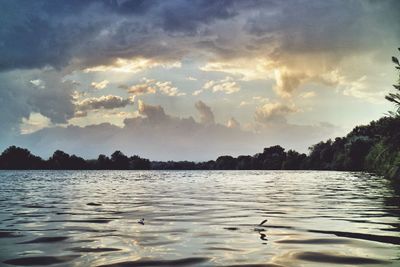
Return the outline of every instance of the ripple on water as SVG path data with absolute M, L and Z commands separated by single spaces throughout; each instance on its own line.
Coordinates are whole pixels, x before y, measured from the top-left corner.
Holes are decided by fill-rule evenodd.
M 73 219 L 69 220 L 52 220 L 47 222 L 56 223 L 87 223 L 102 224 L 106 224 L 112 221 L 111 219 L 89 219 L 83 220 L 85 219 L 80 220 L 76 220 Z
M 90 202 L 85 205 L 92 206 L 102 206 L 102 204 L 98 203 Z
M 72 248 L 66 249 L 73 252 L 89 253 L 93 253 L 108 252 L 120 251 L 121 249 L 116 248 L 100 247 L 93 248 L 87 247 L 74 247 Z
M 93 266 L 100 265 L 113 267 L 126 266 L 226 266 L 260 267 L 305 266 L 334 266 L 371 264 L 375 266 L 387 263 L 398 267 L 399 223 L 399 197 L 393 202 L 394 192 L 379 178 L 369 179 L 356 178 L 351 173 L 319 172 L 270 172 L 266 171 L 200 172 L 79 171 L 63 172 L 31 172 L 22 179 L 19 173 L 0 172 L 0 266 L 18 265 L 23 266 Z M 142 217 L 147 223 L 143 226 L 136 223 Z
M 194 257 L 190 258 L 186 258 L 173 260 L 147 260 L 129 261 L 110 264 L 96 266 L 99 267 L 126 267 L 147 266 L 155 266 L 153 267 L 162 266 L 189 266 L 206 262 L 210 259 L 209 258 L 201 257 Z
M 209 247 L 205 248 L 208 250 L 223 251 L 234 251 L 232 252 L 239 251 L 243 251 L 239 249 L 238 249 L 223 247 Z
M 21 237 L 24 236 L 17 233 L 10 231 L 0 231 L 0 238 L 12 238 Z
M 322 238 L 319 238 L 315 239 L 284 239 L 275 241 L 275 243 L 292 244 L 343 244 L 352 242 L 350 240 L 340 239 L 332 239 Z
M 292 257 L 301 260 L 307 261 L 324 263 L 343 264 L 352 264 L 356 265 L 367 264 L 384 264 L 389 262 L 381 260 L 376 259 L 361 257 L 350 256 L 334 254 L 329 253 L 317 252 L 299 252 L 293 254 Z
M 51 243 L 60 242 L 68 239 L 70 237 L 64 236 L 60 236 L 56 237 L 44 237 L 36 238 L 32 240 L 27 241 L 18 243 L 19 244 L 25 244 L 42 243 Z
M 97 233 L 107 233 L 116 232 L 116 230 L 114 229 L 96 229 L 91 227 L 83 226 L 68 226 L 63 228 L 64 231 L 80 232 Z
M 22 266 L 45 266 L 54 264 L 58 264 L 68 262 L 80 257 L 79 255 L 68 255 L 64 256 L 47 256 L 27 257 L 11 259 L 4 261 L 3 262 L 3 263 L 11 265 Z
M 344 237 L 356 239 L 360 239 L 365 240 L 378 242 L 391 244 L 400 245 L 400 237 L 394 236 L 379 235 L 367 234 L 350 232 L 334 231 L 313 230 L 309 230 L 309 232 L 317 233 L 330 234 L 335 235 L 340 237 Z
M 271 264 L 241 264 L 237 265 L 225 265 L 222 267 L 284 267 L 283 265 Z

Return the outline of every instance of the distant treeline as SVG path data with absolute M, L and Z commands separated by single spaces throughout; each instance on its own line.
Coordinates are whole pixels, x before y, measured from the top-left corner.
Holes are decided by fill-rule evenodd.
M 165 162 L 153 161 L 136 156 L 129 157 L 118 151 L 114 152 L 111 156 L 99 155 L 97 159 L 87 160 L 75 155 L 70 155 L 58 149 L 47 161 L 34 155 L 27 149 L 12 146 L 6 149 L 0 156 L 0 169 L 20 169 L 85 170 L 207 170 L 335 170 L 358 171 L 368 171 L 394 175 L 400 175 L 400 117 L 384 117 L 367 125 L 355 127 L 347 136 L 312 145 L 308 155 L 291 150 L 287 151 L 279 145 L 266 148 L 262 152 L 252 156 L 246 155 L 236 157 L 228 156 L 221 156 L 214 160 L 203 162 L 179 161 L 169 161 Z

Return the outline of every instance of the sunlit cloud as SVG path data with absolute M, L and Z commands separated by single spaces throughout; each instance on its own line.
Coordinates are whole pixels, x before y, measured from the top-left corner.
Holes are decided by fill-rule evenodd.
M 276 124 L 286 123 L 286 116 L 290 114 L 294 113 L 298 111 L 298 109 L 292 105 L 288 105 L 277 102 L 271 102 L 265 104 L 258 108 L 255 112 L 254 118 L 256 122 L 263 124 L 265 124 L 278 123 Z
M 104 80 L 100 82 L 92 82 L 91 85 L 92 88 L 99 90 L 106 88 L 107 86 L 110 82 L 108 80 Z
M 366 101 L 372 103 L 380 103 L 384 102 L 384 97 L 387 91 L 383 90 L 377 90 L 374 88 L 370 88 L 371 81 L 368 81 L 367 76 L 363 76 L 358 79 L 354 81 L 350 81 L 342 80 L 340 85 L 344 88 L 342 92 L 345 96 L 349 96 L 365 100 Z
M 30 118 L 23 118 L 20 126 L 20 130 L 21 134 L 29 134 L 46 127 L 48 127 L 52 124 L 49 118 L 45 117 L 39 113 L 31 113 L 29 117 Z
M 169 96 L 183 96 L 187 94 L 183 92 L 179 92 L 178 88 L 173 86 L 172 83 L 173 82 L 167 81 L 165 82 L 156 82 L 156 85 L 160 91 L 162 93 Z
M 92 97 L 79 100 L 75 102 L 76 107 L 76 111 L 75 116 L 77 117 L 81 117 L 85 116 L 88 111 L 103 109 L 111 109 L 122 108 L 133 104 L 136 96 L 131 96 L 125 99 L 119 96 L 111 95 L 104 95 L 99 97 Z
M 220 72 L 228 74 L 235 76 L 239 79 L 246 81 L 253 80 L 262 80 L 269 79 L 273 78 L 274 70 L 273 66 L 275 66 L 271 60 L 258 58 L 240 58 L 238 59 L 229 60 L 223 61 L 216 61 L 210 62 L 199 68 L 203 71 L 210 72 Z
M 233 117 L 232 117 L 228 120 L 227 125 L 227 127 L 230 128 L 240 128 L 240 123 Z
M 271 102 L 270 101 L 270 99 L 266 97 L 260 96 L 254 96 L 248 99 L 249 100 L 244 100 L 239 103 L 239 107 L 242 107 L 252 105 L 258 105 Z
M 313 91 L 308 91 L 310 92 L 305 92 L 300 94 L 300 97 L 307 99 L 313 98 L 316 97 L 316 93 Z
M 144 82 L 130 86 L 125 85 L 121 85 L 118 87 L 127 90 L 129 94 L 130 93 L 135 95 L 154 94 L 156 93 L 156 88 L 152 85 L 157 81 L 144 78 Z
M 130 86 L 126 85 L 120 85 L 119 88 L 125 89 L 130 93 L 135 95 L 154 94 L 158 92 L 164 95 L 171 96 L 183 96 L 187 94 L 179 91 L 177 87 L 173 86 L 171 81 L 159 81 L 152 79 L 142 78 L 143 82 L 141 83 Z
M 181 68 L 181 62 L 161 62 L 156 60 L 145 58 L 138 58 L 130 59 L 118 58 L 108 65 L 100 65 L 84 69 L 84 72 L 115 72 L 130 73 L 134 74 L 145 70 L 157 67 L 162 67 L 167 69 L 174 68 Z
M 300 55 L 296 57 L 291 56 L 289 60 L 286 56 L 277 58 L 272 55 L 257 55 L 257 58 L 249 58 L 245 60 L 240 59 L 208 63 L 200 68 L 202 71 L 213 72 L 219 72 L 231 75 L 242 81 L 268 80 L 275 81 L 274 91 L 279 96 L 285 98 L 291 97 L 299 87 L 307 83 L 315 83 L 323 85 L 335 87 L 338 83 L 338 71 L 332 67 L 321 66 L 327 62 L 325 58 L 312 58 L 307 55 Z
M 218 92 L 222 92 L 226 94 L 231 94 L 240 91 L 240 87 L 237 83 L 232 77 L 227 76 L 223 79 L 219 80 L 211 80 L 206 82 L 200 90 L 197 90 L 192 94 L 196 96 L 205 91 Z

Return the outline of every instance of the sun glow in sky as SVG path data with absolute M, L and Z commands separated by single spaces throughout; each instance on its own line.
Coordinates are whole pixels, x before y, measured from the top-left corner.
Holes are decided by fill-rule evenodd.
M 57 148 L 89 158 L 118 149 L 129 155 L 136 154 L 155 160 L 207 160 L 225 154 L 237 155 L 257 153 L 267 146 L 278 144 L 286 148 L 305 152 L 310 145 L 325 139 L 343 135 L 354 126 L 367 123 L 384 115 L 392 107 L 383 100 L 397 76 L 389 59 L 400 43 L 399 1 L 316 1 L 203 1 L 2 1 L 0 21 L 0 149 L 15 144 L 29 148 L 33 153 L 47 157 Z

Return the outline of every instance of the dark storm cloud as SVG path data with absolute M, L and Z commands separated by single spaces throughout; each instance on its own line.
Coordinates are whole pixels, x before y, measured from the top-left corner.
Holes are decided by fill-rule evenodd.
M 399 37 L 400 29 L 397 12 L 400 1 L 380 1 L 376 2 L 356 1 L 211 1 L 204 0 L 186 1 L 116 1 L 45 1 L 2 1 L 0 39 L 0 70 L 20 68 L 40 68 L 46 66 L 51 66 L 59 69 L 71 64 L 79 68 L 110 63 L 118 57 L 126 58 L 139 56 L 164 60 L 178 60 L 187 55 L 194 53 L 209 53 L 226 58 L 234 58 L 262 52 L 268 45 L 273 51 L 268 56 L 282 57 L 282 53 L 325 52 L 329 51 L 345 54 L 347 50 L 360 50 L 384 42 L 391 35 Z M 220 21 L 229 21 L 231 27 L 222 30 L 214 25 Z
M 160 1 L 148 0 L 131 0 L 125 1 L 111 0 L 109 1 L 103 1 L 104 6 L 114 12 L 115 12 L 126 15 L 136 15 L 145 14 L 153 7 L 157 6 L 159 2 Z
M 180 1 L 163 1 L 167 4 L 160 10 L 161 18 L 161 27 L 167 32 L 196 34 L 200 26 L 214 21 L 218 19 L 228 19 L 238 14 L 240 10 L 236 10 L 235 1 L 226 0 L 218 1 L 197 0 L 191 1 L 186 1 L 182 0 Z
M 259 14 L 249 19 L 246 28 L 251 33 L 258 36 L 269 35 L 273 34 L 279 41 L 279 51 L 287 53 L 322 52 L 328 51 L 345 53 L 349 50 L 362 50 L 366 48 L 377 48 L 376 43 L 382 43 L 392 36 L 400 37 L 400 24 L 398 18 L 398 11 L 400 7 L 399 1 L 309 1 L 300 0 L 296 1 L 281 1 L 272 14 Z M 378 37 L 386 37 L 386 39 L 376 38 Z
M 23 118 L 28 118 L 31 112 L 37 112 L 47 117 L 54 123 L 66 123 L 68 119 L 73 117 L 75 110 L 75 106 L 72 102 L 72 93 L 74 89 L 74 84 L 69 81 L 63 81 L 59 74 L 53 71 L 43 72 L 33 71 L 29 72 L 25 71 L 11 71 L 13 72 L 0 73 L 0 79 L 1 83 L 0 90 L 0 120 L 1 124 L 0 131 L 0 138 L 2 141 L 11 134 L 19 134 L 19 125 Z
M 200 26 L 218 19 L 226 19 L 236 14 L 232 7 L 231 1 L 132 1 L 15 1 L 2 1 L 1 19 L 2 25 L 0 32 L 0 70 L 20 68 L 41 68 L 47 66 L 51 66 L 59 69 L 71 63 L 75 58 L 78 63 L 78 67 L 109 63 L 117 57 L 130 57 L 137 56 L 162 58 L 181 57 L 189 51 L 178 51 L 160 44 L 160 40 L 163 35 L 195 33 Z
M 30 107 L 26 105 L 27 101 L 28 101 L 26 97 L 24 87 L 16 86 L 8 79 L 3 79 L 1 74 L 0 77 L 2 84 L 0 87 L 0 120 L 1 124 L 0 131 L 0 138 L 5 142 L 7 137 L 13 134 L 18 134 L 19 130 L 17 126 L 21 121 L 23 117 L 28 117 L 31 111 Z

